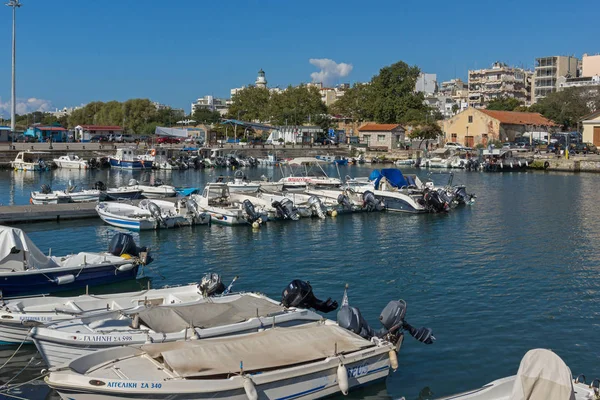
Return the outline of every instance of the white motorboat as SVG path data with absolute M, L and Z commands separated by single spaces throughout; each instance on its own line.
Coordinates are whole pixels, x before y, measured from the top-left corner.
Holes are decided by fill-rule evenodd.
M 153 161 L 144 158 L 143 155 L 139 155 L 137 149 L 132 147 L 128 148 L 121 148 L 117 149 L 115 156 L 111 156 L 109 159 L 110 164 L 112 168 L 127 169 L 152 169 Z
M 231 193 L 239 192 L 246 193 L 251 193 L 258 192 L 261 186 L 262 182 L 258 181 L 248 181 L 243 171 L 239 170 L 235 172 L 233 181 L 228 181 L 227 184 Z
M 175 203 L 167 201 L 144 199 L 137 206 L 119 202 L 101 202 L 96 206 L 96 210 L 101 219 L 108 224 L 119 227 L 134 230 L 151 230 L 165 228 L 170 228 L 200 224 L 205 224 L 209 223 L 210 219 L 209 215 L 199 212 L 198 211 L 193 201 L 182 199 Z
M 68 187 L 64 190 L 57 190 L 53 191 L 51 187 L 46 184 L 42 185 L 40 191 L 33 191 L 30 195 L 30 203 L 37 205 L 52 204 L 73 203 L 96 202 L 100 200 L 130 200 L 139 198 L 142 194 L 142 190 L 137 188 L 124 187 L 116 188 L 108 188 L 101 182 L 96 182 L 95 189 L 86 189 L 75 191 L 76 187 L 69 182 Z
M 411 166 L 409 165 L 414 165 L 416 161 L 412 159 L 399 159 L 394 162 L 395 165 L 406 165 Z
M 11 166 L 14 170 L 25 171 L 44 171 L 49 169 L 49 167 L 43 159 L 43 157 L 49 153 L 45 152 L 35 151 L 23 151 L 18 153 L 14 160 L 10 162 Z
M 0 344 L 19 344 L 27 339 L 31 326 L 54 323 L 78 317 L 115 310 L 130 311 L 146 304 L 159 305 L 190 303 L 198 301 L 205 297 L 204 279 L 201 285 L 194 284 L 160 289 L 151 289 L 135 292 L 101 295 L 84 295 L 72 297 L 60 297 L 44 296 L 9 299 L 3 300 L 0 306 Z
M 64 365 L 79 356 L 121 345 L 142 345 L 146 343 L 166 343 L 192 339 L 207 338 L 261 330 L 268 326 L 301 324 L 322 319 L 321 315 L 309 310 L 283 307 L 277 302 L 262 295 L 250 293 L 239 293 L 206 299 L 202 299 L 194 303 L 147 307 L 134 313 L 125 313 L 118 311 L 92 315 L 33 328 L 30 335 L 45 361 L 50 366 Z
M 430 158 L 426 158 L 421 161 L 421 166 L 423 166 L 429 168 L 450 168 L 450 160 L 444 158 L 438 157 L 434 157 Z
M 349 306 L 344 295 L 344 303 L 337 315 L 338 323 L 326 320 L 296 324 L 266 324 L 251 332 L 238 330 L 238 335 L 165 343 L 150 343 L 105 350 L 82 356 L 52 370 L 45 381 L 65 399 L 79 400 L 145 398 L 193 399 L 208 398 L 250 399 L 266 398 L 271 399 L 319 398 L 338 393 L 348 394 L 350 389 L 385 379 L 390 371 L 398 368 L 397 352 L 402 344 L 405 329 L 422 343 L 430 344 L 435 341 L 430 329 L 424 328 L 415 329 L 404 320 L 407 305 L 402 301 L 391 301 L 379 317 L 384 328 L 377 331 L 368 326 L 358 309 Z M 304 293 L 295 291 L 294 281 L 284 290 L 282 304 L 289 296 L 295 297 Z
M 327 164 L 327 162 L 313 157 L 299 157 L 291 160 L 287 163 L 290 169 L 289 175 L 280 179 L 279 182 L 283 184 L 283 189 L 288 190 L 303 190 L 310 186 L 321 188 L 333 188 L 342 186 L 339 178 L 332 178 L 328 176 L 321 166 L 321 164 Z
M 572 380 L 571 371 L 560 357 L 549 350 L 541 349 L 534 349 L 526 353 L 521 362 L 517 375 L 496 380 L 485 385 L 483 387 L 439 399 L 440 400 L 549 400 L 553 399 L 560 400 L 584 400 L 597 399 L 600 394 L 598 390 L 598 379 L 592 384 L 587 384 L 576 379 Z
M 170 185 L 163 184 L 161 180 L 157 180 L 153 185 L 141 185 L 136 179 L 131 179 L 128 183 L 128 188 L 136 190 L 141 190 L 143 196 L 147 198 L 158 198 L 175 197 L 177 194 L 175 187 Z
M 73 169 L 87 169 L 91 167 L 88 161 L 82 159 L 78 156 L 74 154 L 69 154 L 67 155 L 61 156 L 58 158 L 52 160 L 57 166 L 58 168 Z
M 212 223 L 227 225 L 232 225 L 251 224 L 255 222 L 260 223 L 264 221 L 257 221 L 262 217 L 258 214 L 252 215 L 248 214 L 249 208 L 244 208 L 242 203 L 236 202 L 230 195 L 229 188 L 225 182 L 214 182 L 206 185 L 201 195 L 194 194 L 189 197 L 198 205 L 200 210 L 210 215 Z
M 366 211 L 380 211 L 385 210 L 385 205 L 382 200 L 373 204 L 370 202 L 371 198 L 363 192 L 358 192 L 346 187 L 347 188 L 333 190 L 321 189 L 308 189 L 304 192 L 308 195 L 317 196 L 329 209 L 329 213 L 333 215 L 334 210 L 336 214 Z
M 51 293 L 63 290 L 71 290 L 91 285 L 109 284 L 136 277 L 139 266 L 148 261 L 145 255 L 145 249 L 138 248 L 130 235 L 119 233 L 114 236 L 110 244 L 108 252 L 81 252 L 77 254 L 62 256 L 47 256 L 41 252 L 22 230 L 4 226 L 0 226 L 0 297 L 10 297 Z

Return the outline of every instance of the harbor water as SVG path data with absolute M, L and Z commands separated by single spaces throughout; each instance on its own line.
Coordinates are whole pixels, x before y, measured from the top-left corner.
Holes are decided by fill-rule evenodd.
M 136 233 L 134 238 L 151 249 L 156 261 L 143 271 L 154 287 L 197 282 L 206 271 L 219 272 L 227 282 L 239 274 L 236 290 L 259 291 L 277 299 L 287 283 L 296 278 L 310 281 L 317 297 L 341 299 L 346 282 L 351 305 L 358 307 L 372 326 L 378 327 L 378 315 L 389 300 L 401 298 L 408 302 L 407 320 L 414 326 L 431 326 L 438 341 L 428 347 L 407 336 L 399 356 L 399 369 L 386 382 L 351 393 L 351 398 L 388 399 L 426 399 L 452 394 L 516 373 L 521 358 L 530 348 L 551 348 L 569 365 L 574 375 L 585 373 L 588 379 L 600 376 L 600 353 L 598 349 L 600 326 L 600 221 L 597 216 L 600 175 L 527 172 L 489 174 L 457 171 L 453 179 L 478 196 L 474 205 L 435 215 L 410 215 L 383 213 L 344 215 L 333 218 L 270 223 L 255 232 L 248 227 L 202 226 Z M 0 204 L 27 204 L 30 192 L 45 183 L 59 190 L 69 182 L 86 187 L 101 179 L 110 186 L 125 185 L 130 178 L 146 181 L 159 178 L 175 186 L 202 186 L 228 170 L 150 172 L 100 171 L 56 171 L 40 173 L 0 171 Z M 52 248 L 52 254 L 103 250 L 116 229 L 102 223 L 99 218 L 79 221 L 19 225 L 43 251 Z M 0 383 L 5 383 L 25 367 L 13 384 L 35 378 L 44 366 L 32 347 L 24 347 L 0 372 Z M 40 382 L 23 386 L 12 393 L 27 399 L 58 399 Z M 357 166 L 340 167 L 341 176 L 367 176 L 372 168 Z M 277 167 L 245 169 L 250 179 L 274 175 Z M 14 352 L 14 348 L 0 349 L 0 366 Z M 403 169 L 425 178 L 428 171 Z

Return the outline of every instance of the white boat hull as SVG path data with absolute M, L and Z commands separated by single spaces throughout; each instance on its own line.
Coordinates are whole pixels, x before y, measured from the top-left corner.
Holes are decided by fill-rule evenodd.
M 84 169 L 88 169 L 89 167 L 87 162 L 81 161 L 64 161 L 56 159 L 54 161 L 58 168 L 69 169 L 75 169 L 79 170 Z
M 20 320 L 13 323 L 9 323 L 6 321 L 0 321 L 0 345 L 18 345 L 23 342 L 28 343 L 32 343 L 28 338 L 30 328 L 25 326 L 21 324 Z
M 38 164 L 40 163 L 34 163 L 16 162 L 12 161 L 11 163 L 11 167 L 15 170 L 22 171 L 42 171 L 42 167 Z

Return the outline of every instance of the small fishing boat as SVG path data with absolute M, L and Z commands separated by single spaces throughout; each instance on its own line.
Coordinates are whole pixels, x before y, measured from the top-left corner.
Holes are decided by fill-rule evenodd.
M 206 185 L 201 195 L 194 194 L 189 197 L 198 205 L 200 210 L 211 216 L 211 223 L 226 225 L 233 225 L 252 224 L 256 221 L 259 225 L 262 222 L 261 217 L 258 213 L 252 214 L 247 213 L 254 207 L 244 207 L 242 203 L 236 202 L 230 195 L 229 188 L 225 182 L 213 182 Z
M 128 147 L 130 148 L 121 148 L 117 149 L 115 156 L 111 156 L 109 159 L 110 164 L 112 168 L 127 169 L 152 169 L 153 161 L 143 158 L 138 152 L 136 148 Z
M 141 190 L 143 196 L 147 198 L 159 198 L 174 197 L 178 194 L 174 186 L 164 184 L 160 179 L 157 179 L 154 184 L 150 185 L 141 185 L 136 179 L 131 179 L 128 183 L 128 188 L 136 190 Z
M 76 190 L 76 187 L 69 182 L 68 187 L 64 190 L 53 190 L 49 185 L 45 184 L 41 186 L 40 191 L 33 191 L 30 195 L 30 203 L 37 205 L 52 204 L 73 203 L 96 202 L 100 200 L 106 201 L 113 200 L 132 200 L 142 197 L 142 190 L 137 188 L 124 187 L 116 188 L 107 188 L 103 182 L 99 181 L 94 184 L 95 189 L 90 189 Z
M 136 277 L 139 266 L 151 260 L 147 257 L 146 248 L 138 248 L 130 234 L 118 233 L 111 239 L 108 252 L 81 252 L 76 254 L 59 257 L 42 253 L 22 230 L 5 226 L 0 226 L 0 289 L 2 297 L 9 297 L 42 294 L 75 289 L 84 287 L 88 285 L 96 285 L 112 283 Z
M 561 358 L 550 350 L 542 349 L 534 349 L 527 352 L 521 361 L 517 375 L 496 380 L 479 388 L 439 399 L 440 400 L 543 400 L 551 399 L 582 400 L 597 399 L 600 394 L 598 388 L 600 382 L 596 379 L 592 384 L 585 384 L 585 376 L 581 382 L 580 377 L 573 380 L 570 370 Z
M 258 181 L 248 181 L 243 171 L 239 170 L 235 172 L 233 181 L 228 181 L 227 185 L 232 193 L 236 192 L 251 193 L 257 192 L 260 188 L 262 182 Z
M 33 328 L 30 335 L 48 366 L 57 366 L 66 364 L 79 356 L 122 345 L 142 345 L 146 343 L 171 343 L 179 341 L 194 340 L 229 335 L 244 332 L 255 332 L 268 326 L 279 325 L 296 325 L 319 320 L 323 318 L 316 312 L 298 308 L 285 308 L 277 302 L 262 295 L 250 293 L 237 293 L 203 299 L 191 303 L 157 306 L 148 306 L 131 313 L 119 311 L 109 312 L 68 320 Z
M 11 166 L 14 170 L 23 171 L 45 171 L 51 169 L 42 158 L 49 153 L 45 152 L 35 151 L 23 151 L 18 153 L 14 160 L 10 162 Z
M 225 288 L 218 275 L 209 273 L 204 276 L 200 284 L 195 284 L 157 289 L 151 289 L 135 292 L 101 295 L 83 295 L 71 297 L 38 296 L 26 298 L 4 299 L 0 305 L 0 344 L 19 344 L 26 341 L 31 327 L 59 322 L 77 317 L 81 318 L 85 316 L 117 310 L 129 312 L 149 304 L 155 306 L 188 303 L 196 302 L 208 296 L 222 293 Z
M 200 224 L 207 224 L 210 220 L 210 216 L 199 211 L 193 200 L 187 199 L 182 199 L 175 203 L 167 201 L 143 199 L 137 206 L 120 202 L 100 202 L 95 209 L 102 220 L 108 224 L 119 227 L 137 231 L 170 228 Z
M 268 399 L 321 398 L 338 393 L 347 394 L 352 388 L 384 380 L 390 371 L 398 368 L 397 354 L 402 343 L 405 330 L 422 343 L 430 344 L 436 341 L 429 328 L 415 329 L 404 320 L 407 305 L 402 301 L 391 301 L 379 317 L 384 327 L 377 331 L 368 326 L 358 309 L 348 306 L 346 297 L 337 317 L 338 323 L 326 319 L 298 324 L 265 324 L 253 332 L 241 331 L 236 335 L 180 341 L 174 343 L 156 342 L 105 350 L 82 356 L 52 370 L 45 383 L 57 390 L 63 399 L 70 399 L 193 398 Z M 292 286 L 284 291 L 284 297 L 292 290 Z
M 88 161 L 82 159 L 78 156 L 74 154 L 66 154 L 68 155 L 61 156 L 52 160 L 57 166 L 58 168 L 71 169 L 87 169 L 91 167 Z

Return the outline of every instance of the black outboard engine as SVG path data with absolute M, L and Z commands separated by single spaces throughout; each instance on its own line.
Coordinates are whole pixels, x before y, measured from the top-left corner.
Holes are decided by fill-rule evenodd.
M 162 180 L 157 178 L 158 179 L 155 179 L 153 186 L 160 186 L 164 184 Z
M 338 302 L 329 298 L 324 301 L 322 301 L 316 298 L 313 293 L 312 287 L 309 282 L 296 279 L 294 280 L 283 290 L 281 303 L 285 307 L 312 308 L 325 313 L 327 313 L 338 308 Z
M 135 242 L 132 235 L 125 233 L 118 233 L 113 236 L 110 242 L 108 248 L 108 252 L 113 255 L 118 257 L 124 254 L 128 254 L 132 256 L 139 257 L 141 252 L 146 252 L 147 249 L 144 247 L 138 247 Z
M 294 208 L 294 203 L 289 199 L 285 198 L 280 201 L 276 201 L 271 204 L 277 211 L 280 218 L 286 219 L 290 219 L 295 221 L 299 220 L 299 216 L 297 212 Z
M 147 207 L 148 210 L 154 218 L 165 226 L 166 226 L 166 222 L 162 214 L 162 212 L 159 206 L 153 202 L 149 201 L 148 200 Z
M 260 214 L 256 211 L 254 206 L 252 202 L 250 200 L 246 199 L 242 202 L 242 204 L 243 208 L 247 216 L 246 220 L 250 223 L 257 221 L 261 218 Z
M 446 212 L 449 210 L 449 204 L 444 201 L 440 196 L 439 192 L 435 190 L 430 191 L 426 191 L 424 195 L 424 199 L 429 212 L 435 213 Z
M 203 277 L 198 287 L 201 291 L 204 296 L 214 296 L 222 294 L 225 290 L 225 285 L 222 283 L 220 274 L 214 273 L 206 273 Z
M 43 194 L 48 194 L 52 193 L 52 188 L 47 184 L 43 184 L 41 187 L 40 192 Z
M 383 326 L 380 330 L 375 330 L 369 326 L 362 316 L 359 309 L 348 305 L 343 305 L 338 312 L 337 321 L 340 326 L 353 332 L 367 339 L 374 337 L 385 338 L 395 344 L 401 336 L 403 330 L 408 331 L 414 338 L 423 343 L 428 344 L 432 344 L 436 339 L 430 328 L 415 328 L 405 321 L 405 317 L 407 309 L 406 301 L 401 300 L 390 301 L 381 313 L 379 319 Z
M 362 194 L 363 202 L 363 207 L 366 207 L 368 211 L 373 211 L 375 210 L 380 211 L 385 207 L 380 200 L 379 202 L 372 191 L 366 191 Z
M 98 168 L 98 163 L 97 159 L 93 157 L 94 158 L 90 158 L 88 162 L 89 166 L 91 169 L 95 169 Z
M 106 185 L 101 181 L 97 181 L 94 185 L 94 189 L 101 191 L 106 191 L 107 189 Z
M 344 209 L 352 209 L 352 205 L 348 196 L 344 194 L 339 194 L 337 198 L 337 200 L 338 204 L 342 205 Z

